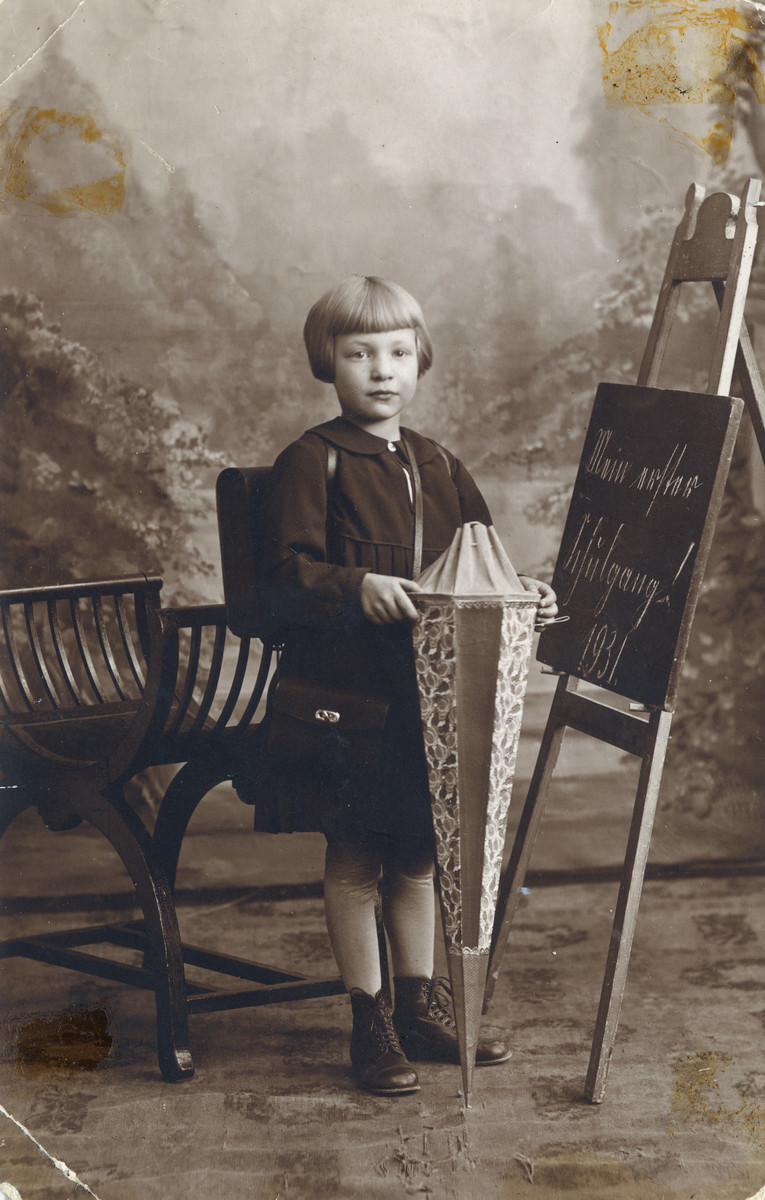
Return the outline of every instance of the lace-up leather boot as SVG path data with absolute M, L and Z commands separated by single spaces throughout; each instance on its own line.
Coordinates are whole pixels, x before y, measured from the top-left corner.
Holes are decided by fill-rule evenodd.
M 451 989 L 447 980 L 439 978 L 431 979 L 420 977 L 396 977 L 395 982 L 395 1009 L 394 1022 L 403 1050 L 411 1061 L 431 1061 L 459 1063 L 459 1047 L 453 1013 Z M 480 1038 L 477 1046 L 476 1065 L 494 1065 L 507 1061 L 512 1055 L 506 1043 L 499 1039 Z
M 419 1091 L 418 1076 L 403 1052 L 393 1024 L 392 1012 L 386 995 L 382 990 L 373 997 L 357 988 L 352 988 L 350 994 L 353 1016 L 353 1026 L 350 1049 L 351 1061 L 355 1074 L 364 1088 L 378 1095 L 398 1095 Z

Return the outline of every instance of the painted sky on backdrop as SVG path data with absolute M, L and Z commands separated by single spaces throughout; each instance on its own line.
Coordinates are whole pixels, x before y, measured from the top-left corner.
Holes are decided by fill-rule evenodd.
M 339 0 L 133 0 L 2 0 L 0 16 L 0 98 L 12 99 L 22 64 L 39 59 L 54 43 L 99 90 L 115 120 L 134 138 L 133 152 L 143 180 L 158 190 L 173 184 L 171 167 L 185 171 L 224 249 L 231 253 L 253 186 L 254 163 L 247 149 L 263 132 L 278 126 L 288 176 L 292 146 L 337 110 L 345 114 L 350 132 L 363 143 L 370 162 L 383 166 L 391 179 L 401 183 L 413 177 L 454 178 L 479 187 L 485 211 L 508 209 L 519 183 L 542 184 L 558 190 L 582 213 L 587 208 L 577 144 L 583 133 L 581 99 L 600 89 L 600 54 L 596 34 L 598 7 L 587 0 Z
M 602 0 L 278 0 L 0 0 L 0 104 L 59 108 L 67 94 L 61 80 L 71 68 L 97 102 L 105 133 L 116 132 L 125 140 L 125 196 L 136 179 L 160 212 L 166 192 L 193 196 L 193 211 L 248 287 L 255 276 L 268 281 L 267 308 L 277 322 L 300 307 L 339 273 L 361 270 L 394 275 L 449 313 L 459 305 L 464 275 L 518 262 L 523 290 L 516 299 L 511 281 L 504 282 L 503 308 L 534 321 L 534 305 L 541 306 L 562 337 L 591 320 L 589 304 L 603 274 L 617 263 L 634 223 L 650 205 L 677 211 L 691 179 L 708 182 L 712 159 L 673 126 L 686 119 L 716 120 L 715 105 L 675 104 L 669 113 L 605 104 L 603 46 L 618 50 L 624 39 L 614 15 L 642 12 L 648 36 L 640 46 L 672 44 L 652 24 L 675 21 L 680 9 L 726 24 L 718 0 L 613 2 Z M 544 300 L 556 291 L 559 310 L 550 314 Z M 672 36 L 688 41 L 683 24 Z

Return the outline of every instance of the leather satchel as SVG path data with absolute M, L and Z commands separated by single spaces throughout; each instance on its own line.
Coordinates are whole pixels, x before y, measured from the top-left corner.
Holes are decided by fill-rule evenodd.
M 383 738 L 390 702 L 383 697 L 329 688 L 309 680 L 282 675 L 278 679 L 270 697 L 266 721 L 266 748 L 269 753 L 283 760 L 294 761 L 312 760 L 318 770 L 376 772 L 380 766 Z

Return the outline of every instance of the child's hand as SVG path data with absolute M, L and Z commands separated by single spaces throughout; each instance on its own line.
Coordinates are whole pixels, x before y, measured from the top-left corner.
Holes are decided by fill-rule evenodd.
M 363 578 L 360 590 L 360 601 L 365 617 L 373 623 L 379 625 L 389 624 L 404 620 L 414 623 L 418 620 L 418 613 L 407 593 L 421 591 L 420 585 L 409 579 L 372 573 L 367 573 Z
M 526 576 L 519 576 L 526 590 L 539 592 L 539 601 L 536 614 L 535 624 L 544 626 L 553 620 L 558 615 L 557 597 L 551 586 L 545 582 Z

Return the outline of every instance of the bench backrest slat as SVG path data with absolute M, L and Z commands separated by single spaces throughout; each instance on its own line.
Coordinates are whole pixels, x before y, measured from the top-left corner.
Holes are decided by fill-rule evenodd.
M 174 737 L 180 732 L 193 698 L 194 689 L 196 685 L 200 656 L 202 629 L 199 625 L 190 630 L 189 652 L 186 662 L 186 669 L 183 689 L 165 730 L 165 736 Z
M 115 598 L 115 607 L 122 644 L 133 677 L 141 693 L 143 692 L 145 685 L 145 676 L 137 653 L 127 612 L 124 596 L 118 595 Z
M 12 668 L 6 666 L 10 661 L 10 657 L 4 637 L 0 642 L 0 698 L 5 714 L 10 715 L 18 711 L 18 707 L 14 702 L 14 697 L 9 687 L 9 678 L 13 676 Z
M 245 637 L 240 640 L 236 666 L 231 681 L 227 698 L 215 724 L 219 728 L 224 728 L 233 713 L 240 696 L 249 661 L 251 640 Z
M 4 638 L 8 653 L 10 667 L 20 693 L 28 710 L 35 711 L 36 706 L 34 693 L 28 682 L 22 661 L 19 654 L 10 612 L 8 606 L 2 604 L 2 622 Z
M 49 622 L 56 656 L 61 672 L 69 693 L 75 706 L 80 707 L 83 703 L 83 697 L 70 663 L 62 632 L 57 601 L 51 598 L 46 601 Z
M 69 601 L 73 627 L 81 660 L 85 668 L 87 677 L 99 703 L 106 703 L 106 698 L 101 687 L 92 657 L 88 638 L 83 619 L 83 614 L 77 598 L 73 597 Z
M 220 625 L 216 627 L 212 652 L 207 681 L 196 714 L 187 731 L 189 733 L 195 733 L 203 727 L 210 713 L 220 679 L 224 648 L 226 640 L 226 628 Z
M 273 647 L 264 645 L 257 678 L 246 707 L 238 723 L 239 727 L 243 728 L 249 725 L 253 720 L 267 680 L 273 655 Z
M 32 654 L 36 671 L 45 693 L 54 709 L 62 708 L 62 702 L 46 662 L 44 650 L 41 643 L 39 629 L 37 623 L 34 603 L 30 600 L 23 604 L 24 618 L 28 634 L 29 644 Z M 42 695 L 37 699 L 42 702 Z
M 93 596 L 93 610 L 96 622 L 96 626 L 100 647 L 110 676 L 120 700 L 127 700 L 129 696 L 123 685 L 114 655 L 106 619 L 103 600 L 102 596 Z

